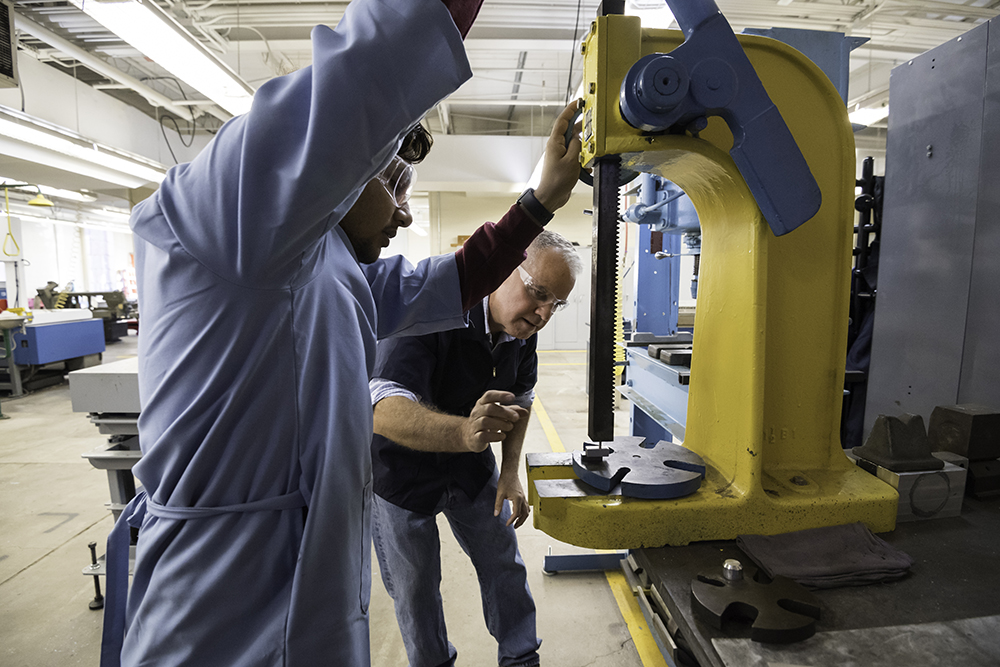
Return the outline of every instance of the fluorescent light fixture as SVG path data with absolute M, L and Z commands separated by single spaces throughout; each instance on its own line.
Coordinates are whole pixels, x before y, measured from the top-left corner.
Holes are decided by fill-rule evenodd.
M 48 196 L 84 203 L 96 201 L 97 197 L 93 195 L 51 187 L 43 185 L 38 185 L 42 193 Z
M 865 126 L 869 126 L 886 118 L 889 114 L 889 105 L 875 108 L 859 108 L 849 114 L 849 119 L 852 123 Z
M 107 221 L 128 226 L 131 216 L 130 212 L 122 209 L 115 209 L 103 208 L 101 209 L 81 209 L 81 213 L 97 216 L 99 218 L 103 218 L 102 222 Z
M 96 197 L 78 192 L 55 188 L 46 185 L 37 184 L 37 186 L 44 195 L 83 203 L 96 201 Z M 23 182 L 23 179 L 16 179 L 4 176 L 0 176 L 0 183 L 13 182 Z
M 419 226 L 414 223 L 408 227 L 404 228 L 418 236 L 427 237 L 429 232 L 423 227 Z
M 40 217 L 37 221 L 50 223 L 54 225 L 63 226 L 75 227 L 122 234 L 131 235 L 132 231 L 129 227 L 125 227 L 108 223 L 98 223 L 87 221 L 70 221 L 58 219 L 42 219 Z M 23 220 L 27 216 L 18 216 Z
M 625 9 L 625 14 L 640 17 L 642 28 L 669 29 L 674 23 L 674 16 L 664 0 L 629 0 Z
M 109 222 L 95 221 L 81 221 L 67 220 L 59 218 L 51 218 L 21 213 L 11 208 L 10 215 L 22 221 L 28 221 L 36 223 L 45 223 L 60 226 L 79 227 L 125 234 L 132 234 L 131 229 L 126 225 L 122 225 Z M 0 215 L 6 216 L 6 211 L 0 210 Z
M 10 210 L 9 213 L 12 217 L 15 217 L 22 221 L 26 220 L 35 222 L 52 223 L 63 222 L 56 219 L 18 213 L 16 210 Z M 7 215 L 8 211 L 3 211 L 3 215 Z
M 5 107 L 0 107 L 0 138 L 15 140 L 83 161 L 114 172 L 115 176 L 105 178 L 125 187 L 135 188 L 150 183 L 160 183 L 165 178 L 166 168 L 162 165 L 146 158 L 97 143 L 60 127 Z
M 156 63 L 210 99 L 228 112 L 237 116 L 250 110 L 254 90 L 220 59 L 201 44 L 171 16 L 158 7 L 152 0 L 141 2 L 134 0 L 70 0 L 74 5 Z

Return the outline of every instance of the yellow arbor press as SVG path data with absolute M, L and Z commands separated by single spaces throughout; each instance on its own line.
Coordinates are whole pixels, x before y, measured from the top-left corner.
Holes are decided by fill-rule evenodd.
M 638 129 L 622 118 L 622 86 L 632 67 L 645 56 L 670 53 L 686 42 L 681 32 L 641 28 L 638 17 L 598 16 L 584 42 L 583 164 L 596 169 L 607 156 L 620 156 L 620 169 L 657 174 L 679 185 L 695 204 L 702 228 L 702 255 L 684 447 L 702 456 L 708 472 L 697 493 L 680 498 L 656 501 L 597 493 L 576 480 L 567 456 L 528 458 L 528 474 L 535 526 L 562 541 L 593 548 L 642 548 L 735 537 L 748 532 L 768 534 L 861 521 L 876 533 L 894 529 L 898 494 L 893 488 L 852 464 L 840 448 L 839 431 L 845 363 L 852 239 L 855 155 L 852 131 L 842 99 L 826 75 L 801 53 L 774 39 L 742 35 L 737 38 L 800 150 L 822 195 L 822 204 L 808 222 L 784 220 L 746 182 L 754 180 L 729 154 L 735 135 L 722 117 L 701 118 L 669 131 Z M 605 298 L 608 268 L 595 250 L 594 299 Z M 618 181 L 595 174 L 595 215 L 599 197 L 618 196 Z M 602 391 L 601 372 L 591 364 L 591 393 Z M 608 441 L 606 424 L 596 428 L 591 420 L 591 438 Z M 810 178 L 787 183 L 807 190 Z M 595 232 L 595 245 L 608 242 Z

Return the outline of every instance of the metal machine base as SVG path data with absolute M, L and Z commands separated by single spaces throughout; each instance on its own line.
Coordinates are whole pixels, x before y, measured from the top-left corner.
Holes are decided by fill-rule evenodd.
M 606 156 L 619 155 L 625 168 L 663 176 L 685 191 L 697 209 L 702 231 L 699 293 L 683 446 L 703 458 L 707 474 L 696 494 L 669 500 L 647 500 L 592 492 L 574 483 L 572 470 L 556 470 L 549 464 L 528 465 L 529 495 L 536 500 L 533 525 L 558 539 L 593 548 L 635 548 L 734 538 L 741 533 L 770 534 L 861 521 L 876 533 L 894 528 L 898 496 L 894 488 L 854 466 L 842 452 L 839 436 L 847 330 L 855 175 L 854 142 L 845 104 L 825 73 L 801 53 L 774 39 L 740 35 L 739 41 L 792 134 L 822 192 L 822 204 L 817 214 L 796 230 L 778 237 L 773 233 L 729 152 L 733 140 L 723 121 L 712 116 L 699 135 L 642 133 L 623 121 L 618 100 L 623 80 L 634 64 L 649 53 L 669 53 L 685 42 L 682 32 L 643 29 L 635 16 L 598 16 L 584 42 L 584 159 L 590 167 Z
M 556 539 L 579 546 L 602 549 L 633 549 L 674 545 L 713 539 L 732 539 L 743 533 L 773 534 L 810 527 L 862 522 L 878 533 L 894 527 L 898 496 L 895 489 L 857 467 L 842 454 L 843 464 L 830 469 L 788 470 L 781 478 L 768 472 L 763 475 L 757 488 L 743 492 L 723 476 L 713 462 L 706 460 L 707 474 L 698 491 L 688 497 L 666 500 L 649 500 L 602 493 L 578 480 L 572 468 L 571 454 L 528 454 L 529 499 L 534 506 L 534 525 Z M 892 512 L 886 517 L 886 506 Z

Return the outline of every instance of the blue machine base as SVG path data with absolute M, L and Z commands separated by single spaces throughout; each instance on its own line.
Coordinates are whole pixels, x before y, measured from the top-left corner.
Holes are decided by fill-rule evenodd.
M 27 326 L 23 334 L 19 332 L 14 335 L 14 362 L 20 365 L 41 365 L 92 354 L 103 353 L 105 348 L 103 319 L 98 318 L 94 319 L 33 326 Z

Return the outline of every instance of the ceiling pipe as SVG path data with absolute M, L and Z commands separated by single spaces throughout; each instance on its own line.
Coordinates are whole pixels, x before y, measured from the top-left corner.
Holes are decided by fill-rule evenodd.
M 437 105 L 437 111 L 439 118 L 439 120 L 442 126 L 444 134 L 452 134 L 450 112 L 449 108 L 446 102 L 442 102 Z
M 16 28 L 45 42 L 103 76 L 127 87 L 145 98 L 151 105 L 163 108 L 180 117 L 193 122 L 197 116 L 189 109 L 179 105 L 174 101 L 143 83 L 119 70 L 93 54 L 75 45 L 48 29 L 18 14 L 15 14 L 15 24 Z M 203 109 L 224 122 L 230 119 L 231 115 L 213 106 Z

